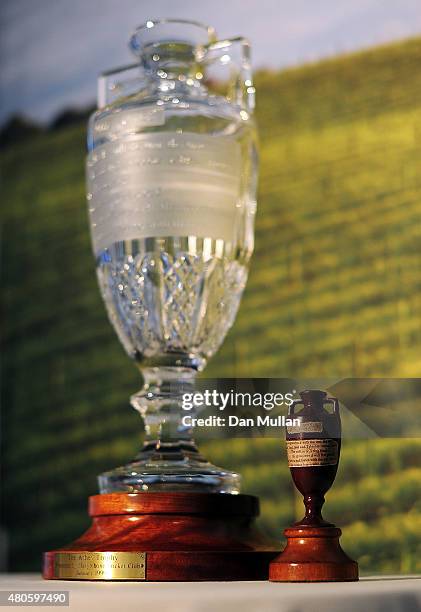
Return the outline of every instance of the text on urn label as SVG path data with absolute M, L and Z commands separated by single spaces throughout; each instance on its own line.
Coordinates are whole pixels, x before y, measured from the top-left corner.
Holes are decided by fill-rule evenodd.
M 288 463 L 289 467 L 308 467 L 315 466 L 336 465 L 338 461 L 338 444 L 335 440 L 329 439 L 309 439 L 307 440 L 291 440 L 287 441 L 287 447 Z

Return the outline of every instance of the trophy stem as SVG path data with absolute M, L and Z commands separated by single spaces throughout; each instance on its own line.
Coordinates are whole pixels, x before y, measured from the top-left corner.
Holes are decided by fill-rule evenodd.
M 311 494 L 303 496 L 305 508 L 305 515 L 301 521 L 296 525 L 309 525 L 316 526 L 327 525 L 323 518 L 321 513 L 325 500 L 324 495 Z
M 140 412 L 145 424 L 145 439 L 143 448 L 130 464 L 99 475 L 100 493 L 152 491 L 185 491 L 215 493 L 239 493 L 240 479 L 238 474 L 224 470 L 208 462 L 199 452 L 194 441 L 192 427 L 183 423 L 183 416 L 197 414 L 194 405 L 195 379 L 197 372 L 194 368 L 175 366 L 161 366 L 142 369 L 144 385 L 140 391 L 131 397 L 131 405 Z M 187 412 L 182 408 L 185 400 L 194 407 Z
M 197 371 L 193 368 L 179 367 L 156 367 L 143 370 L 144 386 L 141 391 L 131 397 L 131 405 L 140 412 L 145 424 L 145 437 L 144 446 L 135 460 L 141 460 L 147 458 L 151 460 L 175 460 L 179 461 L 193 456 L 196 461 L 205 461 L 200 455 L 193 438 L 193 432 L 192 427 L 183 424 L 183 414 L 187 414 L 183 409 L 184 398 L 191 400 L 194 394 Z

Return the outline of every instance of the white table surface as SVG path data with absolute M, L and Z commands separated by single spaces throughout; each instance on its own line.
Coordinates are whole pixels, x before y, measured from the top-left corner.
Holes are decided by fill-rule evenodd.
M 334 583 L 302 584 L 258 582 L 146 583 L 138 582 L 106 583 L 75 581 L 44 581 L 38 574 L 1 574 L 0 579 L 0 590 L 65 590 L 70 591 L 70 609 L 79 612 L 115 612 L 148 611 L 187 612 L 337 612 L 421 612 L 421 576 L 383 577 L 364 578 L 355 583 Z M 38 610 L 69 609 L 69 608 L 37 606 Z

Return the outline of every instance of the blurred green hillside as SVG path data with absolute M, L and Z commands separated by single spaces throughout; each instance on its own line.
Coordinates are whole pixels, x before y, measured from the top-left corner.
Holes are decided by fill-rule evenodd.
M 263 72 L 256 75 L 261 151 L 261 174 L 255 250 L 250 278 L 235 326 L 207 370 L 209 376 L 337 377 L 350 376 L 420 376 L 421 366 L 421 38 L 278 73 Z M 84 192 L 85 125 L 78 125 L 33 137 L 2 152 L 2 386 L 3 520 L 10 537 L 10 569 L 18 570 L 39 569 L 40 553 L 74 539 L 87 525 L 86 496 L 96 492 L 96 474 L 132 458 L 140 444 L 140 419 L 128 405 L 128 396 L 140 387 L 139 375 L 124 353 L 106 317 L 97 286 L 90 248 Z M 346 442 L 338 478 L 327 499 L 326 516 L 344 526 L 344 545 L 359 561 L 363 572 L 421 572 L 421 439 Z M 262 502 L 262 526 L 278 538 L 282 528 L 301 513 L 301 502 L 295 495 L 278 440 L 235 440 L 205 443 L 202 448 L 212 461 L 243 472 L 245 492 L 259 495 Z

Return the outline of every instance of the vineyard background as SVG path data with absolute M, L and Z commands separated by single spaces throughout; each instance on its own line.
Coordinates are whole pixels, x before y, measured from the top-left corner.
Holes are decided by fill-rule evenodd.
M 235 326 L 205 374 L 212 376 L 332 377 L 357 376 L 419 376 L 421 371 L 421 59 L 421 39 L 417 39 L 282 72 L 261 72 L 256 75 L 258 94 L 257 116 L 261 143 L 261 175 L 255 251 L 250 278 Z M 139 376 L 123 352 L 107 320 L 95 280 L 94 264 L 90 249 L 84 187 L 85 123 L 79 123 L 42 133 L 36 131 L 23 142 L 5 145 L 1 154 L 3 203 L 2 215 L 2 511 L 10 547 L 10 570 L 38 570 L 41 552 L 73 540 L 87 525 L 86 496 L 96 492 L 95 475 L 131 458 L 140 444 L 140 419 L 128 406 L 128 396 L 140 386 Z M 358 559 L 363 573 L 421 573 L 421 439 L 407 439 L 345 441 L 336 487 L 329 493 L 325 516 L 344 526 L 343 542 L 350 555 Z M 206 442 L 201 447 L 212 461 L 243 473 L 243 491 L 261 496 L 263 529 L 280 539 L 282 528 L 301 514 L 301 501 L 295 496 L 280 441 L 238 439 Z

